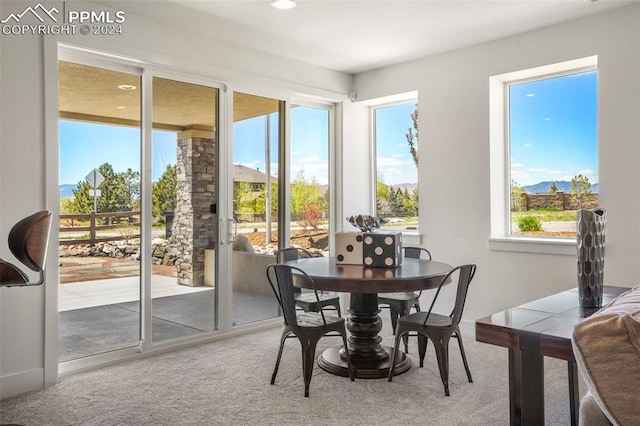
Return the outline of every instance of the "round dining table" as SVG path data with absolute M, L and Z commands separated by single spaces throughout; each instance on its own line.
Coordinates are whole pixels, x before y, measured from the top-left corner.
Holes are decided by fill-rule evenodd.
M 438 261 L 404 258 L 400 266 L 393 268 L 374 268 L 357 265 L 337 264 L 335 257 L 315 257 L 295 260 L 286 263 L 301 269 L 313 279 L 317 290 L 351 293 L 346 326 L 349 333 L 347 348 L 357 378 L 369 379 L 387 377 L 393 348 L 381 344 L 382 338 L 379 333 L 382 329 L 382 320 L 379 315 L 377 293 L 408 292 L 436 288 L 453 266 Z M 343 345 L 336 345 L 324 351 L 318 358 L 318 365 L 324 370 L 336 375 L 349 376 L 345 352 Z M 411 362 L 402 351 L 398 351 L 396 358 L 395 374 L 401 374 L 411 369 Z M 303 280 L 298 280 L 297 286 L 308 288 L 312 287 Z

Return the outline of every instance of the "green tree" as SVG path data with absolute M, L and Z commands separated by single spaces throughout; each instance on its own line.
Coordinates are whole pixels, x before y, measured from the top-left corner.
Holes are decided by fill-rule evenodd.
M 413 124 L 412 128 L 409 128 L 406 136 L 409 147 L 410 155 L 411 153 L 416 168 L 418 168 L 418 113 L 418 109 L 417 104 L 411 116 L 412 122 Z
M 152 190 L 152 213 L 155 219 L 164 222 L 164 212 L 169 211 L 174 212 L 177 202 L 177 196 L 176 189 L 177 185 L 176 172 L 176 165 L 167 165 L 166 169 L 159 179 L 157 183 L 154 184 Z
M 570 192 L 572 196 L 579 204 L 581 209 L 582 204 L 585 200 L 592 193 L 592 189 L 588 177 L 578 174 L 571 179 L 571 185 Z
M 524 189 L 516 182 L 512 180 L 510 188 L 511 202 L 511 211 L 524 211 L 526 207 L 526 197 Z
M 68 210 L 72 214 L 77 214 L 88 213 L 92 211 L 94 206 L 93 197 L 89 197 L 89 192 L 91 188 L 89 183 L 86 181 L 79 181 L 76 188 L 72 190 L 73 194 L 73 198 L 67 205 Z
M 322 211 L 324 202 L 320 191 L 320 187 L 315 177 L 308 181 L 304 175 L 304 168 L 301 168 L 297 174 L 290 187 L 291 215 L 296 220 L 306 217 L 310 223 L 317 217 L 317 213 Z
M 98 169 L 105 179 L 97 189 L 101 190 L 101 195 L 97 197 L 97 212 L 131 211 L 139 209 L 140 205 L 139 197 L 140 193 L 140 172 L 129 170 L 117 174 L 109 163 L 103 163 Z M 94 197 L 88 193 L 92 188 L 88 182 L 84 181 L 79 181 L 76 190 L 73 190 L 74 197 L 73 201 L 69 203 L 68 208 L 73 213 L 88 213 L 94 210 Z
M 254 186 L 249 182 L 243 182 L 234 182 L 233 190 L 234 206 L 234 213 L 239 214 L 250 214 L 255 213 L 254 209 L 255 203 Z
M 376 210 L 378 215 L 382 216 L 386 215 L 390 213 L 389 198 L 389 187 L 384 183 L 384 179 L 382 173 L 378 173 L 376 184 Z
M 549 192 L 550 194 L 554 194 L 557 193 L 558 189 L 556 182 L 552 182 L 550 186 Z

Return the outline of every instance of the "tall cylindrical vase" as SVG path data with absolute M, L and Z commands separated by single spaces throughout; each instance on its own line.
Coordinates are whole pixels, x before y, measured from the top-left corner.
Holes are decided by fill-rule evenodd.
M 606 225 L 606 213 L 604 209 L 597 208 L 593 210 L 585 210 L 581 209 L 577 211 L 577 283 L 581 308 L 597 308 L 602 306 L 604 279 L 605 231 Z

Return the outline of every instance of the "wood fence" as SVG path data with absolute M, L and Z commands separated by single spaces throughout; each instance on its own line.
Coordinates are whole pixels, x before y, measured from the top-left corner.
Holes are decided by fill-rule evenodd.
M 99 242 L 122 240 L 126 240 L 140 237 L 140 211 L 127 211 L 125 212 L 117 212 L 78 214 L 68 214 L 60 215 L 60 224 L 59 228 L 60 236 L 60 245 L 83 244 L 87 244 L 94 245 Z M 72 238 L 78 237 L 77 233 L 88 233 L 88 238 Z M 76 234 L 69 238 L 64 238 L 64 234 Z M 89 220 L 89 226 L 83 224 Z

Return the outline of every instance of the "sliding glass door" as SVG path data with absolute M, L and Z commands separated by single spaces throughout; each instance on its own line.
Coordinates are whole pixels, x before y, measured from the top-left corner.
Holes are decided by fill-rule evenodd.
M 141 76 L 139 70 L 118 71 L 70 62 L 59 61 L 60 232 L 59 250 L 60 276 L 59 301 L 59 362 L 68 361 L 140 345 L 140 272 L 139 245 L 141 228 L 140 175 L 141 153 Z
M 326 107 L 314 107 L 294 104 L 291 109 L 291 118 L 290 157 L 288 165 L 290 172 L 290 243 L 303 247 L 316 255 L 329 256 L 330 197 L 329 186 L 330 169 L 329 164 L 330 138 L 330 109 Z
M 215 269 L 217 252 L 215 235 L 216 217 L 209 206 L 217 204 L 217 119 L 218 89 L 165 78 L 153 77 L 152 116 L 153 122 L 152 145 L 152 237 L 150 255 L 151 273 L 152 322 L 151 326 L 153 343 L 196 335 L 217 329 L 216 302 L 217 291 Z
M 265 271 L 267 265 L 275 261 L 274 253 L 279 248 L 279 219 L 278 178 L 281 153 L 280 142 L 283 132 L 281 127 L 284 102 L 274 99 L 236 92 L 233 96 L 233 134 L 232 155 L 233 215 L 234 233 L 232 249 L 233 325 L 240 325 L 277 317 L 279 313 L 277 304 L 266 278 Z
M 93 55 L 62 51 L 59 67 L 60 238 L 59 359 L 70 370 L 93 363 L 224 334 L 238 326 L 248 328 L 281 315 L 265 274 L 266 265 L 274 262 L 276 250 L 294 244 L 325 256 L 329 251 L 331 111 L 329 106 L 310 106 L 246 92 L 223 91 L 199 77 L 165 72 Z

